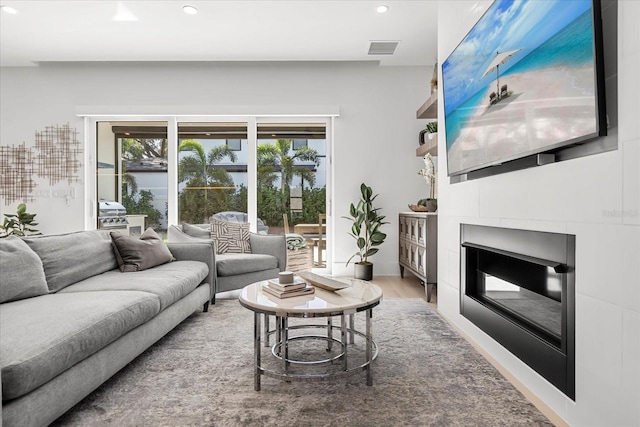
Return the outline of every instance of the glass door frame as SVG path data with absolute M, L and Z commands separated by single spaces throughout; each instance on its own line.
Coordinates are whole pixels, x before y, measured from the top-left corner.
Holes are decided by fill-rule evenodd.
M 161 121 L 167 123 L 168 154 L 168 197 L 167 224 L 172 225 L 178 224 L 178 123 L 185 122 L 231 123 L 236 122 L 247 123 L 248 156 L 248 190 L 247 211 L 252 231 L 257 232 L 257 128 L 260 123 L 326 123 L 326 192 L 327 236 L 331 236 L 334 216 L 332 203 L 334 188 L 333 181 L 334 123 L 337 113 L 310 113 L 308 114 L 265 114 L 243 115 L 178 115 L 170 114 L 156 115 L 134 114 L 77 114 L 84 118 L 84 138 L 86 142 L 84 159 L 85 167 L 84 206 L 85 230 L 97 229 L 97 217 L 98 213 L 97 194 L 97 123 L 104 121 L 132 122 L 145 121 Z M 333 239 L 330 239 L 326 249 L 326 271 L 330 272 L 332 263 Z

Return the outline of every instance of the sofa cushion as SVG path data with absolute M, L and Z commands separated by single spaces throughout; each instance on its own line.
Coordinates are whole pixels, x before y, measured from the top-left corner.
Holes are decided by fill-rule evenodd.
M 210 224 L 204 224 L 205 228 L 198 225 L 189 224 L 184 222 L 182 225 L 182 231 L 186 234 L 192 237 L 202 238 L 207 239 L 211 238 Z
M 100 230 L 92 230 L 59 235 L 39 236 L 32 236 L 24 238 L 25 242 L 35 251 L 42 261 L 49 291 L 55 292 L 71 284 L 100 273 L 117 268 L 117 262 L 111 246 L 111 241 L 108 232 Z
M 23 395 L 48 381 L 138 326 L 153 318 L 161 310 L 158 297 L 149 293 L 128 291 L 120 292 L 53 294 L 6 303 L 0 305 L 0 334 L 2 341 L 0 348 L 0 361 L 2 381 L 2 396 L 4 400 L 12 399 Z
M 216 267 L 218 276 L 230 276 L 254 272 L 278 268 L 278 260 L 274 256 L 262 254 L 228 254 L 216 255 Z
M 145 270 L 174 260 L 173 256 L 162 239 L 152 228 L 148 228 L 139 238 L 135 237 L 127 236 L 117 232 L 110 232 L 116 258 L 121 272 L 132 272 Z
M 3 303 L 35 296 L 44 295 L 49 293 L 42 263 L 38 256 L 21 238 L 14 236 L 0 239 L 0 275 L 1 279 L 0 290 L 0 303 Z
M 201 284 L 208 274 L 208 265 L 202 262 L 185 260 L 165 264 L 140 272 L 134 272 L 123 274 L 116 269 L 90 278 L 65 288 L 59 293 L 107 291 L 144 291 L 156 295 L 160 300 L 160 307 L 161 311 L 190 293 Z
M 233 253 L 251 253 L 250 238 L 249 223 L 238 223 L 220 220 L 214 217 L 210 217 L 211 227 L 211 239 L 216 242 L 216 254 Z

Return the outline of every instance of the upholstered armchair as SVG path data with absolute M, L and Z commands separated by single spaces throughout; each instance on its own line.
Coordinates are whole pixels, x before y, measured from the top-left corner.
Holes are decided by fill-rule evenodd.
M 214 296 L 211 302 L 215 304 L 215 294 L 222 292 L 240 289 L 249 284 L 259 281 L 278 277 L 278 273 L 286 268 L 287 255 L 285 235 L 268 235 L 249 233 L 249 252 L 240 253 L 236 252 L 214 253 L 214 265 L 216 266 L 214 286 Z M 210 232 L 211 224 L 184 224 L 169 226 L 168 235 L 169 242 L 185 242 L 201 240 L 212 240 Z

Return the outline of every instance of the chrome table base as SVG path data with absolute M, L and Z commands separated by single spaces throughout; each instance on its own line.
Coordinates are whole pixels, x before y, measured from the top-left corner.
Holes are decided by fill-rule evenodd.
M 261 375 L 288 381 L 305 381 L 309 382 L 322 381 L 354 374 L 366 370 L 366 384 L 370 387 L 373 383 L 371 365 L 378 355 L 378 346 L 372 338 L 371 327 L 373 306 L 364 310 L 365 320 L 365 333 L 355 330 L 354 312 L 324 313 L 318 316 L 311 316 L 307 314 L 302 316 L 275 314 L 275 330 L 270 330 L 268 313 L 254 312 L 254 389 L 258 392 L 261 388 Z M 334 342 L 340 346 L 340 351 L 337 355 L 317 360 L 298 360 L 291 357 L 289 346 L 292 341 L 321 340 L 326 342 L 328 352 L 332 350 Z M 349 346 L 354 344 L 356 334 L 365 340 L 365 358 L 364 363 L 349 368 Z M 341 369 L 333 372 L 316 374 L 312 373 L 295 373 L 290 371 L 290 365 L 311 366 L 341 362 Z M 271 355 L 278 360 L 279 369 L 268 369 L 263 366 L 261 350 L 262 346 L 269 348 L 270 336 L 275 334 L 275 342 L 271 348 Z M 290 317 L 327 317 L 327 324 L 305 324 L 289 326 Z M 326 330 L 326 335 L 304 335 L 290 336 L 290 331 L 299 329 L 319 329 Z M 333 326 L 333 317 L 340 317 L 340 326 Z M 333 334 L 334 330 L 340 330 L 340 338 L 335 338 Z M 262 320 L 261 315 L 265 316 L 263 332 L 261 326 Z M 261 342 L 264 332 L 264 344 Z

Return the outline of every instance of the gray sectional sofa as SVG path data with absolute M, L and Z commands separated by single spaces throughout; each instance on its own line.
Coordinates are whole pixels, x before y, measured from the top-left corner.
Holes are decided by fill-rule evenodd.
M 286 241 L 284 235 L 268 235 L 249 233 L 251 253 L 231 253 L 215 254 L 214 285 L 214 293 L 240 289 L 247 285 L 257 281 L 278 277 L 278 273 L 286 269 L 287 256 Z M 183 224 L 170 226 L 168 230 L 168 238 L 170 242 L 211 242 L 209 231 L 211 224 Z
M 72 234 L 22 238 L 12 237 L 0 239 L 0 378 L 2 394 L 1 426 L 43 426 L 52 422 L 99 386 L 195 311 L 206 311 L 214 295 L 214 247 L 211 241 L 171 243 L 163 248 L 176 260 L 141 271 L 121 272 L 109 234 L 103 231 L 85 231 Z

